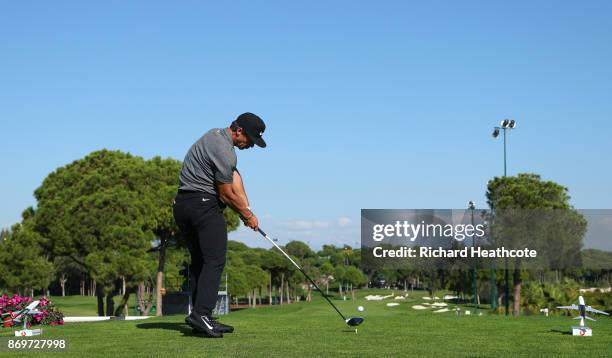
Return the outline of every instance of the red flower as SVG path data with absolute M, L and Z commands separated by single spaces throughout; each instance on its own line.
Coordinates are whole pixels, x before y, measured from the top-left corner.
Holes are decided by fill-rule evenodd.
M 39 305 L 42 307 L 47 306 L 49 302 L 46 298 L 47 297 L 42 297 L 39 301 Z
M 44 317 L 44 315 L 42 314 L 37 314 L 33 315 L 33 317 L 36 322 L 40 322 Z

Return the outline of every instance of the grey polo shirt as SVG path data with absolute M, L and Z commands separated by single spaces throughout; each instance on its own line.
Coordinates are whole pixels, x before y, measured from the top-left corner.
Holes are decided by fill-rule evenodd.
M 237 159 L 232 140 L 226 129 L 220 128 L 216 128 L 210 130 L 192 145 L 185 157 L 179 179 L 180 184 L 178 189 L 193 191 L 205 192 L 214 195 L 218 195 L 215 182 L 228 183 L 232 183 L 233 179 L 233 173 L 237 164 Z

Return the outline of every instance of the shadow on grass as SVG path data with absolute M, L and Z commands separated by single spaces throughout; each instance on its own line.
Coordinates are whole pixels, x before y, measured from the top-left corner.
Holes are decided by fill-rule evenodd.
M 557 333 L 565 335 L 572 335 L 572 333 L 567 331 L 567 330 L 564 331 L 555 329 L 551 329 L 550 332 Z
M 199 334 L 193 332 L 192 328 L 187 325 L 183 323 L 171 322 L 156 322 L 154 323 L 145 323 L 137 324 L 136 327 L 140 329 L 144 329 L 171 330 L 176 331 L 181 333 L 185 336 L 198 336 Z
M 238 311 L 250 308 L 249 306 L 245 304 L 246 305 L 230 305 L 230 310 L 231 312 Z M 259 307 L 263 305 L 258 306 Z

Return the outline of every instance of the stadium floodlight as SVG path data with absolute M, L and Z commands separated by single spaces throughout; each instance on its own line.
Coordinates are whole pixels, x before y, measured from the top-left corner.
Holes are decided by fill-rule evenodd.
M 506 119 L 502 120 L 500 124 L 502 128 L 507 128 L 509 124 L 510 120 Z
M 516 123 L 515 120 L 510 120 L 509 127 L 510 128 L 512 129 L 516 127 Z
M 500 129 L 499 127 L 495 127 L 493 132 L 492 134 L 493 138 L 497 138 L 498 137 L 500 133 Z

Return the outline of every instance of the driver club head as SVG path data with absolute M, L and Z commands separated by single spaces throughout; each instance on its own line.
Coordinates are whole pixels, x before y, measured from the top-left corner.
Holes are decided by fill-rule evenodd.
M 365 318 L 359 317 L 352 317 L 348 319 L 347 318 L 346 323 L 350 326 L 357 326 L 363 323 L 364 319 Z

